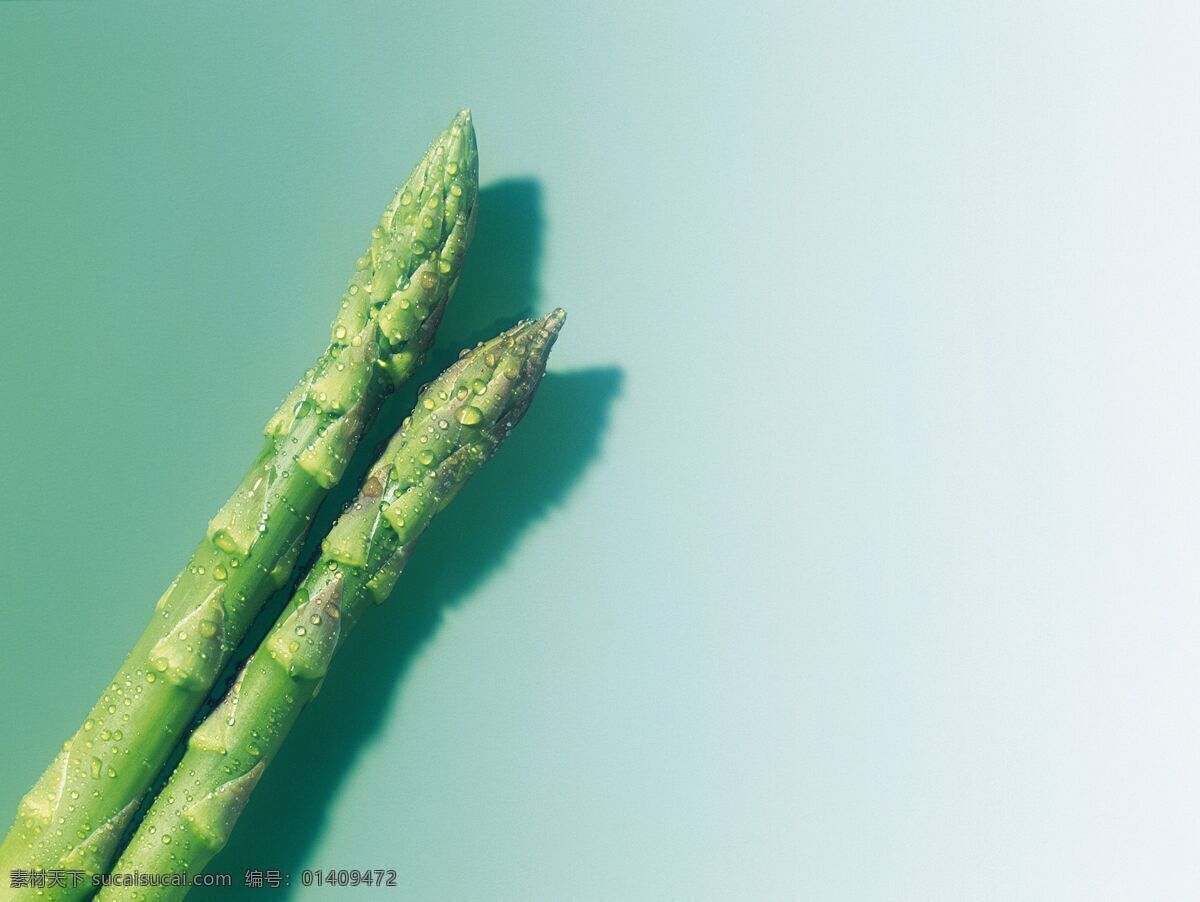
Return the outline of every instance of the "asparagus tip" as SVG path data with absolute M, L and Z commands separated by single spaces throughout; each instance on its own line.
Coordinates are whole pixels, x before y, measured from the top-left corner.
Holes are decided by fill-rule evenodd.
M 561 328 L 567 316 L 566 311 L 562 308 L 558 308 L 542 319 L 541 324 L 552 336 L 556 335 Z
M 469 108 L 463 108 L 458 112 L 450 126 L 450 132 L 454 135 L 461 135 L 461 143 L 458 148 L 464 164 L 474 170 L 477 165 L 478 152 L 477 143 L 471 112 Z M 477 179 L 477 173 L 473 176 Z

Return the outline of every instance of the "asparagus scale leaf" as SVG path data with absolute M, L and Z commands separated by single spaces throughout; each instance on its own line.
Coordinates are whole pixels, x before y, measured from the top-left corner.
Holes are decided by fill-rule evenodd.
M 524 322 L 466 355 L 422 391 L 413 414 L 401 426 L 367 476 L 359 494 L 329 533 L 321 554 L 266 638 L 245 664 L 230 692 L 190 736 L 184 757 L 146 815 L 114 869 L 113 874 L 193 875 L 200 872 L 224 845 L 270 760 L 274 757 L 305 705 L 317 692 L 333 658 L 366 609 L 387 599 L 422 530 L 499 446 L 526 411 L 545 369 L 546 359 L 565 316 L 561 309 L 541 320 Z M 100 900 L 167 900 L 184 898 L 188 886 L 128 887 L 115 883 L 101 891 Z
M 387 393 L 411 374 L 427 350 L 455 285 L 475 226 L 478 178 L 476 142 L 469 113 L 463 110 L 432 145 L 384 212 L 342 300 L 328 347 L 265 426 L 266 443 L 234 495 L 217 513 L 193 556 L 158 601 L 151 622 L 76 733 L 66 741 L 46 772 L 19 804 L 16 820 L 0 848 L 0 900 L 44 893 L 10 887 L 9 871 L 77 869 L 88 875 L 105 872 L 142 797 L 267 597 L 287 579 L 318 503 L 342 475 L 362 433 Z M 71 899 L 87 896 L 87 886 L 55 888 L 54 898 Z

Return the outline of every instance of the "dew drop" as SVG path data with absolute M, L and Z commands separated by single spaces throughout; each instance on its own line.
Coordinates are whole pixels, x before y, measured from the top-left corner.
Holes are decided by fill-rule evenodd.
M 482 412 L 479 408 L 468 405 L 459 410 L 456 414 L 456 418 L 458 422 L 464 425 L 475 425 L 481 422 L 483 417 Z

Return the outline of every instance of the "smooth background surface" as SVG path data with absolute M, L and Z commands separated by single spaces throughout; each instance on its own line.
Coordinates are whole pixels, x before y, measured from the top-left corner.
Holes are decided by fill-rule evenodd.
M 157 598 L 253 455 L 260 425 L 322 345 L 342 287 L 388 194 L 459 106 L 475 109 L 485 185 L 478 243 L 442 335 L 438 359 L 528 311 L 570 308 L 549 383 L 515 440 L 432 529 L 392 603 L 371 615 L 262 786 L 218 870 L 393 867 L 408 899 L 1172 900 L 1196 898 L 1200 791 L 1197 343 L 1200 217 L 1200 11 L 1182 2 L 643 4 L 516 3 L 498 5 L 0 5 L 0 294 L 5 476 L 0 518 L 0 808 L 6 817 L 114 671 Z

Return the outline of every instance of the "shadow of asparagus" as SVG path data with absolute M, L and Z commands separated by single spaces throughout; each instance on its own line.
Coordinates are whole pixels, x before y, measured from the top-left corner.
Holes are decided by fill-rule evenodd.
M 418 652 L 435 635 L 444 611 L 460 603 L 506 560 L 523 531 L 563 500 L 597 454 L 611 405 L 620 389 L 620 371 L 608 368 L 546 375 L 528 415 L 497 454 L 429 528 L 388 605 L 368 613 L 369 626 L 352 636 L 331 670 L 320 695 L 299 722 L 264 777 L 226 848 L 209 870 L 233 875 L 233 889 L 194 891 L 192 898 L 229 898 L 243 892 L 259 897 L 264 890 L 242 888 L 242 876 L 248 869 L 277 869 L 293 877 L 290 886 L 273 895 L 283 899 L 297 893 L 299 873 L 322 831 L 330 804 L 364 747 L 382 729 L 384 713 Z M 458 348 L 469 346 L 532 314 L 536 298 L 535 269 L 540 249 L 541 220 L 537 185 L 528 181 L 506 182 L 481 192 L 481 225 L 460 289 L 439 332 L 438 350 L 413 385 L 429 379 L 452 361 Z M 350 499 L 377 450 L 413 403 L 414 387 L 391 399 L 366 437 L 351 472 L 317 518 L 309 543 L 311 555 L 335 516 Z M 285 790 L 298 784 L 308 788 L 304 795 Z M 337 722 L 337 740 L 330 743 L 330 727 Z M 473 550 L 465 559 L 458 550 L 465 547 Z

